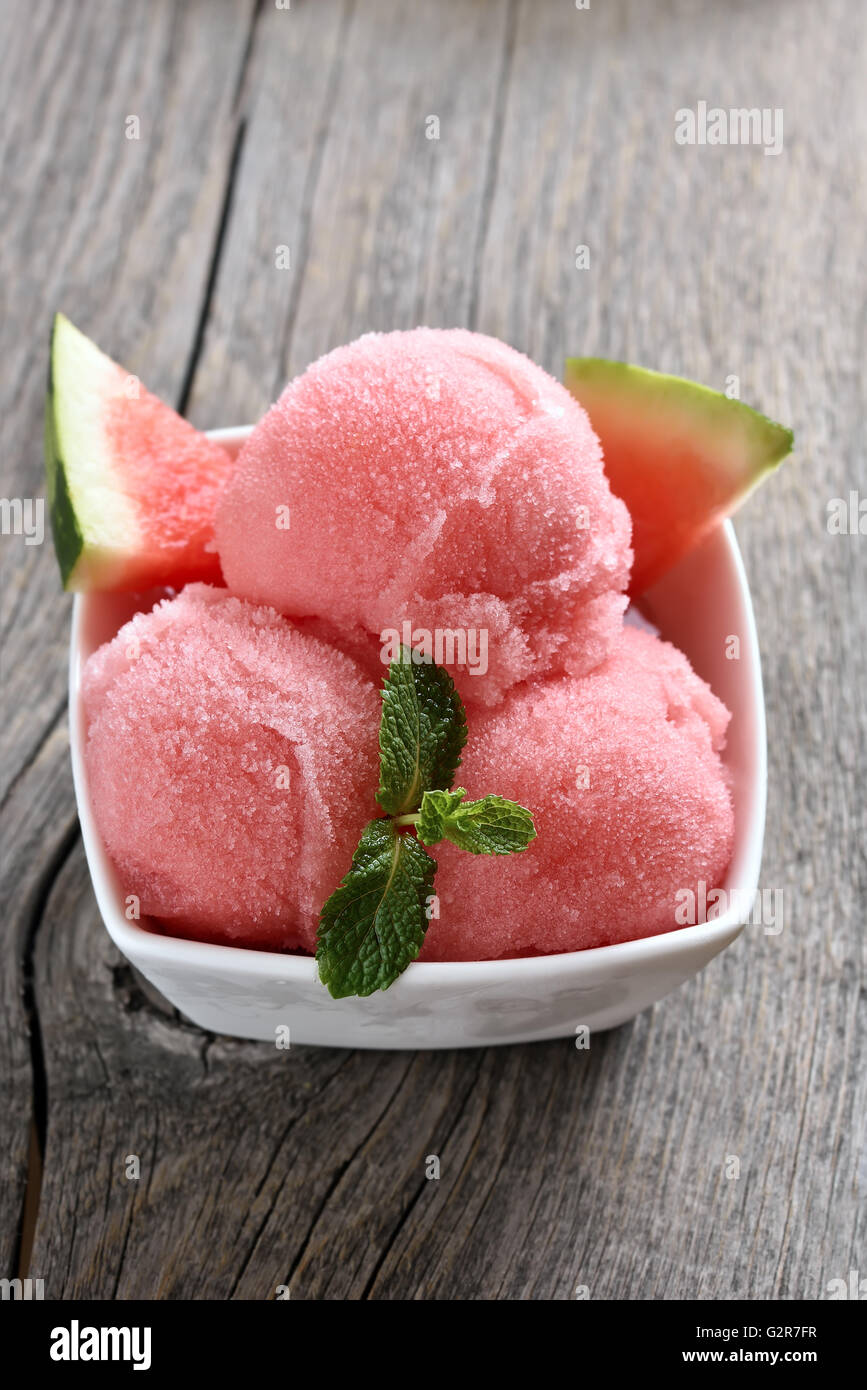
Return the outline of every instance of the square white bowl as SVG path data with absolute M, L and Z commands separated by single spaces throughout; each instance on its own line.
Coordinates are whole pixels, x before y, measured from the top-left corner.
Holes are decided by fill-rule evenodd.
M 616 945 L 539 957 L 473 962 L 413 963 L 390 989 L 366 998 L 332 999 L 318 979 L 313 958 L 195 942 L 163 935 L 146 923 L 126 920 L 120 882 L 105 850 L 94 819 L 83 756 L 85 732 L 80 686 L 81 667 L 92 651 L 111 637 L 143 603 L 133 595 L 92 594 L 75 597 L 70 652 L 70 738 L 75 789 L 84 845 L 99 909 L 112 939 L 129 961 L 188 1019 L 211 1032 L 274 1042 L 278 1027 L 289 1026 L 291 1042 L 331 1046 L 400 1049 L 487 1046 L 569 1036 L 582 1024 L 594 1032 L 620 1025 L 689 979 L 739 935 L 750 912 L 760 872 L 766 801 L 766 732 L 759 652 L 749 589 L 733 529 L 727 521 L 644 597 L 641 611 L 682 651 L 733 713 L 724 757 L 732 776 L 735 816 L 734 852 L 724 885 L 731 910 L 711 921 Z M 235 453 L 250 429 L 212 431 L 210 436 Z M 740 659 L 726 658 L 726 638 L 739 636 Z

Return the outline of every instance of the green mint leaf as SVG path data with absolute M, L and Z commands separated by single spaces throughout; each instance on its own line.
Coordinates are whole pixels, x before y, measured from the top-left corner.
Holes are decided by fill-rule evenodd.
M 431 846 L 446 838 L 446 823 L 448 818 L 453 815 L 466 795 L 464 788 L 458 788 L 451 791 L 434 790 L 425 792 L 420 806 L 416 828 L 418 837 L 424 844 Z
M 388 815 L 397 816 L 416 810 L 426 790 L 447 789 L 451 786 L 467 736 L 466 718 L 462 702 L 447 671 L 430 661 L 415 661 L 409 648 L 402 646 L 400 659 L 391 662 L 382 693 L 383 705 L 379 739 L 380 749 L 380 784 L 376 798 Z
M 420 952 L 428 922 L 426 903 L 432 892 L 436 864 L 412 834 L 399 834 L 389 820 L 374 820 L 366 826 L 352 860 L 352 866 L 339 887 L 326 902 L 321 912 L 316 954 L 320 978 L 335 999 L 353 995 L 367 996 L 380 989 L 386 990 Z
M 417 826 L 418 837 L 429 846 L 445 838 L 470 853 L 500 855 L 522 852 L 536 836 L 532 815 L 527 809 L 514 802 L 495 795 L 489 795 L 477 801 L 464 801 L 465 791 L 457 788 L 453 793 L 426 792 L 421 805 Z

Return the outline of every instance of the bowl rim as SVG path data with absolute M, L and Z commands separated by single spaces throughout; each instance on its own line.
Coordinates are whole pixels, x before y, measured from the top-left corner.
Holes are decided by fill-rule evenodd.
M 721 949 L 737 937 L 749 918 L 761 868 L 767 796 L 766 718 L 757 632 L 748 581 L 732 523 L 728 519 L 710 535 L 723 543 L 743 608 L 744 636 L 749 657 L 749 684 L 755 724 L 752 751 L 754 775 L 749 806 L 735 841 L 743 840 L 741 876 L 745 886 L 735 888 L 733 905 L 716 919 L 649 936 L 603 946 L 535 956 L 465 961 L 412 961 L 396 983 L 402 993 L 444 986 L 454 987 L 502 984 L 516 972 L 530 981 L 556 980 L 571 971 L 592 974 L 611 968 L 633 969 L 657 958 L 671 959 L 712 948 Z M 75 594 L 73 603 L 69 663 L 69 733 L 74 788 L 84 847 L 96 900 L 106 929 L 122 953 L 139 961 L 186 970 L 195 969 L 237 978 L 266 978 L 290 984 L 319 984 L 315 957 L 205 942 L 159 933 L 127 919 L 122 912 L 116 875 L 95 823 L 84 763 L 84 721 L 80 695 L 81 645 L 88 603 L 101 595 Z M 240 444 L 253 429 L 253 425 L 207 430 L 208 437 L 221 444 Z

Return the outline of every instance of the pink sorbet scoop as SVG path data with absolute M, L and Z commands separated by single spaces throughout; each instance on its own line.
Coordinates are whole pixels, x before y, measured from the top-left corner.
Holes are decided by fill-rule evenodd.
M 321 358 L 289 385 L 247 440 L 217 510 L 216 536 L 224 576 L 231 591 L 296 618 L 318 620 L 318 631 L 340 633 L 353 650 L 366 643 L 371 654 L 368 669 L 380 664 L 380 647 L 406 634 L 451 670 L 467 703 L 494 704 L 514 683 L 551 672 L 585 673 L 602 661 L 618 641 L 631 559 L 629 512 L 608 488 L 599 443 L 582 408 L 559 383 L 521 354 L 495 340 L 468 331 L 423 329 L 366 336 Z
M 472 856 L 447 844 L 436 846 L 439 918 L 431 921 L 421 960 L 475 959 L 584 949 L 657 934 L 681 927 L 675 912 L 689 890 L 698 897 L 700 880 L 709 890 L 722 882 L 732 851 L 734 819 L 727 775 L 719 756 L 730 714 L 676 648 L 646 633 L 625 628 L 620 646 L 602 666 L 581 681 L 567 676 L 537 682 L 508 696 L 500 710 L 475 714 L 459 780 L 474 797 L 492 789 L 532 809 L 538 836 L 524 853 L 496 860 Z
M 87 722 L 86 765 L 96 819 L 107 849 L 118 870 L 124 898 L 137 898 L 142 916 L 153 916 L 170 932 L 200 939 L 277 949 L 313 944 L 320 907 L 345 874 L 365 822 L 377 813 L 379 698 L 375 687 L 348 657 L 296 629 L 273 610 L 253 606 L 205 584 L 193 584 L 149 613 L 137 615 L 87 661 L 81 681 Z

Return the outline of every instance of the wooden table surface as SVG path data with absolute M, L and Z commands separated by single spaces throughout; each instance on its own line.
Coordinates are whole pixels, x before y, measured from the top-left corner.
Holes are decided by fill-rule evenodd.
M 66 668 L 70 599 L 61 595 L 51 546 L 2 537 L 4 879 L 2 921 L 0 1275 L 44 1278 L 46 1297 L 268 1299 L 285 1283 L 294 1298 L 567 1299 L 583 1284 L 593 1299 L 827 1298 L 829 1281 L 867 1267 L 863 1197 L 865 1090 L 863 951 L 867 649 L 866 537 L 828 533 L 827 501 L 867 487 L 863 435 L 867 8 L 857 0 L 593 1 L 586 11 L 565 0 L 296 0 L 284 10 L 270 0 L 11 0 L 0 8 L 3 495 L 41 496 L 41 422 L 51 313 L 60 307 L 132 372 L 205 428 L 252 421 L 316 355 L 369 329 L 461 324 L 505 338 L 558 375 L 568 351 L 626 358 L 723 386 L 735 374 L 742 398 L 795 427 L 798 453 L 737 517 L 762 643 L 769 721 L 769 812 L 762 886 L 784 891 L 785 929 L 774 937 L 754 927 L 681 992 L 579 1053 L 570 1041 L 427 1055 L 275 1047 L 204 1035 L 140 986 L 99 923 L 78 831 L 68 758 Z M 676 144 L 675 111 L 697 104 L 784 109 L 784 149 Z M 424 1176 L 429 1153 L 441 1156 L 440 1181 Z M 128 1154 L 140 1155 L 141 1179 L 126 1179 Z

